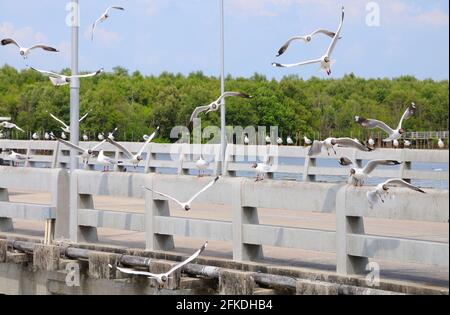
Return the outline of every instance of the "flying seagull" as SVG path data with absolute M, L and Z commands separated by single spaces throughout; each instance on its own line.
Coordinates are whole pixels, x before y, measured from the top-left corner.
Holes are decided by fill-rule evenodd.
M 68 76 L 59 74 L 52 72 L 41 70 L 31 67 L 29 67 L 33 70 L 41 73 L 49 77 L 50 80 L 54 86 L 61 86 L 68 85 L 73 78 L 84 78 L 93 77 L 105 71 L 103 68 L 93 73 L 86 74 L 82 75 L 76 75 Z
M 370 148 L 353 139 L 347 138 L 328 138 L 323 141 L 319 141 L 315 140 L 312 145 L 309 151 L 308 156 L 315 156 L 321 154 L 324 147 L 330 156 L 330 150 L 333 150 L 335 154 L 337 154 L 334 146 L 355 148 L 361 151 L 369 152 L 374 150 Z
M 188 211 L 191 209 L 191 203 L 196 199 L 203 193 L 213 186 L 219 179 L 221 177 L 217 177 L 198 192 L 188 201 L 186 202 L 182 202 L 168 195 L 154 190 L 146 187 L 142 187 L 144 188 L 155 193 L 167 198 L 175 202 L 179 205 L 180 205 L 183 210 Z
M 48 114 L 55 120 L 60 123 L 63 127 L 60 128 L 66 133 L 70 133 L 70 126 L 69 126 L 64 122 L 51 113 Z M 89 110 L 84 116 L 79 119 L 80 124 L 89 114 L 92 110 Z
M 16 125 L 16 124 L 5 121 L 4 122 L 0 122 L 0 127 L 7 129 L 16 129 L 22 132 L 26 132 L 23 129 Z
M 367 119 L 357 116 L 355 117 L 355 121 L 363 127 L 369 129 L 373 129 L 378 128 L 384 131 L 389 134 L 389 137 L 383 140 L 385 142 L 389 142 L 400 139 L 405 132 L 405 130 L 402 126 L 403 122 L 415 114 L 417 110 L 417 107 L 415 103 L 412 103 L 404 113 L 398 125 L 396 130 L 394 130 L 388 126 L 388 125 L 381 121 L 372 119 Z
M 206 241 L 204 245 L 191 256 L 184 261 L 178 264 L 171 269 L 167 272 L 162 274 L 154 274 L 149 272 L 141 271 L 136 270 L 129 268 L 116 267 L 119 271 L 126 274 L 142 276 L 148 277 L 150 279 L 156 279 L 159 284 L 162 285 L 167 282 L 171 274 L 188 264 L 194 260 L 207 248 L 208 242 Z M 112 270 L 114 268 L 110 263 L 109 266 Z
M 19 166 L 19 163 L 25 161 L 29 160 L 30 158 L 24 155 L 16 153 L 15 151 L 11 150 L 9 157 L 12 162 L 12 166 Z
M 289 46 L 293 41 L 304 41 L 305 43 L 309 43 L 311 42 L 313 37 L 319 34 L 323 34 L 331 38 L 334 38 L 336 34 L 333 32 L 323 29 L 318 29 L 312 33 L 304 36 L 296 36 L 292 37 L 280 48 L 276 57 L 278 57 L 285 53 Z
M 159 131 L 160 127 L 157 127 L 156 131 L 150 136 L 149 136 L 147 140 L 138 153 L 136 154 L 131 153 L 130 151 L 110 137 L 107 138 L 108 143 L 109 142 L 123 152 L 126 158 L 133 164 L 134 168 L 138 167 L 139 163 L 144 160 L 143 155 L 143 154 L 145 150 L 148 145 L 156 136 Z
M 18 46 L 20 55 L 26 60 L 28 56 L 32 50 L 38 49 L 42 49 L 46 51 L 53 52 L 59 52 L 58 50 L 52 47 L 44 45 L 39 44 L 28 48 L 20 46 L 14 39 L 8 38 L 6 39 L 1 40 L 1 45 L 4 46 L 12 44 L 13 45 Z
M 403 187 L 408 188 L 424 194 L 427 193 L 418 187 L 411 184 L 401 179 L 391 179 L 387 181 L 378 185 L 374 190 L 367 192 L 367 197 L 369 204 L 370 208 L 373 209 L 374 205 L 380 201 L 384 203 L 386 198 L 389 193 L 390 187 Z
M 218 99 L 210 104 L 211 105 L 197 107 L 192 114 L 189 122 L 193 122 L 198 116 L 200 114 L 204 112 L 208 113 L 211 112 L 217 111 L 222 103 L 223 100 L 228 97 L 239 97 L 248 99 L 252 97 L 248 95 L 243 93 L 235 92 L 225 92 L 225 93 L 221 95 Z
M 91 149 L 84 149 L 70 142 L 60 139 L 57 140 L 62 143 L 80 153 L 80 158 L 82 158 L 84 164 L 87 165 L 89 161 L 90 158 L 93 157 L 95 151 L 107 141 L 105 140 L 98 144 Z
M 332 63 L 331 56 L 333 52 L 340 37 L 341 30 L 343 25 L 345 14 L 344 7 L 342 7 L 342 12 L 341 21 L 338 29 L 333 38 L 331 43 L 326 52 L 320 59 L 311 60 L 294 64 L 288 64 L 272 63 L 273 66 L 278 67 L 294 67 L 306 65 L 319 63 L 322 70 L 326 71 L 328 75 L 331 75 L 331 67 Z
M 115 6 L 111 6 L 106 9 L 106 11 L 93 23 L 92 28 L 92 34 L 91 39 L 93 42 L 94 38 L 94 34 L 96 27 L 98 23 L 101 23 L 108 19 L 110 15 L 110 12 L 112 9 L 124 11 L 125 10 L 123 7 Z
M 342 157 L 339 162 L 343 166 L 352 166 L 352 169 L 350 171 L 350 177 L 354 186 L 361 186 L 364 184 L 364 180 L 369 177 L 372 172 L 379 166 L 384 165 L 393 166 L 402 164 L 403 163 L 393 160 L 373 160 L 369 162 L 364 168 L 359 168 L 357 163 L 353 160 L 347 157 Z

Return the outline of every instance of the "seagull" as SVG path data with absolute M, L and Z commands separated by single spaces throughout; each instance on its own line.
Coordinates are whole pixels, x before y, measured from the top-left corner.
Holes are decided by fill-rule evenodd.
M 67 137 L 65 133 L 66 132 L 62 132 L 61 134 L 61 138 L 65 140 L 67 139 Z
M 32 139 L 35 140 L 39 140 L 39 135 L 35 132 L 34 134 L 33 132 Z
M 288 135 L 286 142 L 287 140 L 287 144 L 289 145 L 293 145 L 294 143 L 291 137 L 289 136 Z
M 9 157 L 12 162 L 12 166 L 19 166 L 19 163 L 25 161 L 29 160 L 30 158 L 24 155 L 16 153 L 15 151 L 11 150 Z
M 99 133 L 98 136 L 98 140 L 101 141 L 105 140 L 104 133 Z
M 277 138 L 277 143 L 278 145 L 282 145 L 283 143 L 283 139 L 280 137 Z
M 6 39 L 1 40 L 1 45 L 4 46 L 12 44 L 13 45 L 17 46 L 19 49 L 19 54 L 24 58 L 22 59 L 27 59 L 28 56 L 32 50 L 38 49 L 42 49 L 46 51 L 53 52 L 59 52 L 59 50 L 49 46 L 39 44 L 28 48 L 20 46 L 14 39 L 8 38 Z
M 36 69 L 32 67 L 29 67 L 33 70 L 41 73 L 49 77 L 50 80 L 54 86 L 61 86 L 68 85 L 71 81 L 72 79 L 77 78 L 84 78 L 93 77 L 99 74 L 104 72 L 104 69 L 102 68 L 97 71 L 96 72 L 82 75 L 74 75 L 68 76 L 59 74 L 52 72 Z
M 210 104 L 211 105 L 197 107 L 192 114 L 190 120 L 191 123 L 197 118 L 200 113 L 206 112 L 207 113 L 217 111 L 222 103 L 223 100 L 228 97 L 237 97 L 244 98 L 248 99 L 253 97 L 246 94 L 238 92 L 225 92 L 215 101 Z
M 133 165 L 135 169 L 138 167 L 140 162 L 144 160 L 143 154 L 145 150 L 148 145 L 156 136 L 159 131 L 160 127 L 157 127 L 156 131 L 150 136 L 149 136 L 147 140 L 138 153 L 136 154 L 131 153 L 130 151 L 110 137 L 108 137 L 107 141 L 118 148 L 118 149 L 122 151 L 126 157 Z
M 115 131 L 116 133 L 118 129 L 117 127 L 111 132 L 109 132 L 108 137 L 109 140 L 113 140 L 114 141 L 115 139 L 115 135 L 114 137 Z
M 358 141 L 348 138 L 328 138 L 323 141 L 314 141 L 309 151 L 308 156 L 313 156 L 321 154 L 323 148 L 325 148 L 329 157 L 331 148 L 335 154 L 337 154 L 334 146 L 355 148 L 356 149 L 367 152 L 373 151 L 374 150 L 362 144 Z
M 148 140 L 149 136 L 145 134 L 143 136 L 143 140 L 146 141 Z
M 445 144 L 443 140 L 441 139 L 439 139 L 438 142 L 438 146 L 441 150 L 442 149 L 445 147 Z
M 51 133 L 50 131 L 49 136 L 50 140 L 56 140 L 57 139 L 52 131 Z
M 394 130 L 381 121 L 372 119 L 367 119 L 357 116 L 355 117 L 355 121 L 365 128 L 369 129 L 373 129 L 378 128 L 388 133 L 389 137 L 383 140 L 385 142 L 389 142 L 400 139 L 405 132 L 405 129 L 402 128 L 403 121 L 406 120 L 415 114 L 417 110 L 417 107 L 415 103 L 412 103 L 404 113 L 402 117 L 396 130 Z
M 90 158 L 93 157 L 95 150 L 99 148 L 101 146 L 107 141 L 105 140 L 98 144 L 91 149 L 85 149 L 70 142 L 60 139 L 57 140 L 61 143 L 62 143 L 80 153 L 80 158 L 82 158 L 83 164 L 87 165 L 89 161 Z
M 331 55 L 334 50 L 338 40 L 339 40 L 341 31 L 343 25 L 345 14 L 344 7 L 342 7 L 342 12 L 341 21 L 338 29 L 334 36 L 332 41 L 326 53 L 319 59 L 311 60 L 294 64 L 288 64 L 272 63 L 273 66 L 278 67 L 294 67 L 306 65 L 311 64 L 319 63 L 322 70 L 325 70 L 328 75 L 331 75 L 331 66 L 332 64 Z
M 179 205 L 180 205 L 183 210 L 187 211 L 191 210 L 191 203 L 196 199 L 204 192 L 208 190 L 210 188 L 218 181 L 220 177 L 216 177 L 216 178 L 198 192 L 189 200 L 186 202 L 182 202 L 168 195 L 154 190 L 146 187 L 144 186 L 143 188 L 153 192 L 169 199 L 175 202 Z
M 58 118 L 54 115 L 51 113 L 48 114 L 55 120 L 60 123 L 63 127 L 60 128 L 66 133 L 70 133 L 70 126 L 65 123 L 65 122 Z M 89 110 L 84 116 L 79 119 L 80 124 L 89 114 L 92 110 Z
M 142 276 L 148 277 L 150 279 L 156 279 L 159 284 L 162 285 L 167 282 L 171 274 L 180 269 L 194 260 L 207 248 L 208 242 L 206 242 L 202 247 L 186 260 L 178 264 L 171 269 L 167 272 L 162 274 L 155 274 L 147 272 L 134 270 L 135 269 L 128 268 L 116 267 L 119 271 L 125 274 L 137 275 Z M 109 264 L 109 268 L 113 269 L 113 265 Z
M 123 7 L 115 6 L 111 6 L 106 9 L 106 11 L 93 23 L 92 28 L 92 32 L 91 39 L 93 42 L 94 38 L 94 34 L 97 24 L 103 22 L 108 19 L 110 15 L 110 11 L 113 9 L 124 11 L 125 10 Z
M 7 129 L 16 129 L 22 132 L 26 132 L 24 130 L 15 124 L 5 121 L 4 122 L 0 122 L 0 127 Z
M 255 180 L 256 182 L 261 181 L 263 181 L 266 174 L 270 172 L 272 166 L 267 163 L 255 163 L 250 167 L 254 168 L 257 174 L 256 180 Z
M 250 144 L 250 140 L 248 136 L 249 135 L 245 135 L 244 139 L 244 143 L 245 145 L 249 145 Z
M 271 144 L 271 140 L 270 136 L 266 136 L 265 140 L 266 144 Z
M 210 164 L 209 162 L 204 159 L 202 155 L 201 155 L 199 159 L 196 162 L 196 167 L 198 168 L 199 172 L 199 177 L 203 177 Z
M 306 146 L 308 146 L 312 144 L 313 143 L 310 139 L 305 136 L 304 138 L 304 142 Z
M 117 161 L 104 155 L 104 150 L 101 150 L 99 153 L 97 160 L 98 163 L 104 166 L 104 168 L 103 172 L 105 172 L 109 171 L 109 167 L 117 164 L 121 164 L 124 162 L 120 161 Z
M 375 142 L 371 137 L 368 141 L 368 145 L 371 147 L 374 147 L 375 143 Z
M 48 132 L 45 132 L 44 137 L 45 140 L 50 140 L 50 136 Z
M 83 141 L 88 141 L 89 139 L 88 135 L 87 134 L 83 134 L 82 139 L 83 137 Z
M 402 164 L 403 163 L 393 160 L 373 160 L 369 162 L 364 168 L 357 167 L 358 164 L 353 160 L 347 157 L 342 157 L 339 162 L 342 166 L 350 166 L 354 167 L 350 171 L 350 176 L 352 183 L 356 186 L 363 186 L 364 182 L 366 178 L 370 177 L 370 175 L 378 166 L 385 165 L 393 166 Z
M 301 40 L 305 42 L 306 43 L 310 43 L 315 35 L 322 34 L 323 34 L 331 38 L 334 38 L 336 34 L 333 32 L 323 29 L 318 29 L 312 33 L 304 36 L 296 36 L 292 37 L 280 48 L 276 57 L 280 57 L 281 55 L 285 53 L 289 46 L 293 41 Z
M 407 148 L 411 146 L 411 142 L 409 140 L 405 140 L 404 143 L 404 147 L 408 147 Z
M 400 147 L 398 146 L 400 145 L 398 140 L 396 139 L 394 140 L 393 141 L 393 146 L 396 148 Z
M 367 192 L 367 198 L 369 203 L 370 209 L 373 209 L 374 205 L 380 201 L 383 203 L 385 202 L 385 199 L 389 193 L 390 186 L 399 187 L 405 187 L 421 193 L 425 194 L 426 192 L 419 188 L 401 179 L 391 179 L 387 181 L 378 185 L 374 190 Z

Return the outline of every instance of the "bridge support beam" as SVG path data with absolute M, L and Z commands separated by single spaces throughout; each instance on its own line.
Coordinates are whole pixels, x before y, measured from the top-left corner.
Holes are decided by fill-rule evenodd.
M 8 218 L 4 218 L 0 217 L 0 232 L 13 232 L 14 228 L 12 219 Z M 0 188 L 0 201 L 5 202 L 9 202 L 9 197 L 8 190 L 3 188 Z

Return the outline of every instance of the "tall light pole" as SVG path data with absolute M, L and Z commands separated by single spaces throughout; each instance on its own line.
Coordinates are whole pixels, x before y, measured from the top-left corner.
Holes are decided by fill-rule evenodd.
M 79 78 L 72 78 L 70 84 L 70 139 L 73 144 L 78 145 L 79 143 L 79 99 L 80 85 Z M 71 37 L 72 41 L 71 48 L 71 75 L 78 75 L 78 57 L 79 49 L 78 51 L 79 29 L 79 0 L 72 0 L 72 14 Z M 71 172 L 78 168 L 78 155 L 75 150 L 71 150 L 70 155 L 70 168 Z
M 225 45 L 224 22 L 224 0 L 220 0 L 220 4 L 221 8 L 220 7 L 221 21 L 221 49 L 220 47 L 221 53 L 220 52 L 221 59 L 221 94 L 225 93 Z M 227 142 L 226 135 L 226 115 L 225 100 L 223 98 L 221 108 L 221 149 L 222 171 L 222 175 L 224 175 L 226 170 L 225 169 L 225 159 Z

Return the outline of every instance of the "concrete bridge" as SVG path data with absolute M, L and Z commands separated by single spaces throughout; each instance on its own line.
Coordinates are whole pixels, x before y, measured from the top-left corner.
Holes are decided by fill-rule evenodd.
M 339 294 L 429 293 L 448 294 L 448 236 L 449 190 L 426 188 L 426 195 L 399 189 L 394 200 L 370 210 L 365 195 L 368 188 L 353 188 L 341 182 L 318 182 L 318 176 L 347 176 L 348 170 L 335 167 L 322 167 L 320 161 L 335 158 L 326 156 L 309 159 L 304 148 L 292 147 L 249 147 L 229 146 L 225 168 L 228 172 L 208 193 L 200 196 L 198 203 L 207 209 L 200 218 L 195 206 L 189 213 L 179 213 L 165 198 L 142 189 L 143 185 L 187 199 L 211 180 L 188 176 L 194 167 L 195 147 L 152 144 L 149 148 L 143 173 L 120 172 L 102 173 L 89 170 L 79 170 L 69 175 L 64 168 L 0 167 L 0 231 L 3 239 L 3 255 L 0 249 L 0 277 L 16 284 L 14 291 L 11 286 L 0 285 L 0 293 L 61 293 L 114 292 L 118 294 L 139 292 L 152 293 L 155 286 L 110 273 L 104 264 L 125 255 L 135 257 L 133 261 L 148 257 L 172 261 L 180 261 L 182 256 L 173 254 L 180 238 L 200 243 L 206 241 L 230 244 L 232 257 L 202 257 L 187 267 L 177 284 L 158 293 L 177 292 L 200 293 L 192 288 L 208 288 L 209 293 L 235 293 L 271 294 L 283 292 L 306 294 L 318 293 Z M 359 161 L 377 158 L 397 159 L 406 162 L 399 169 L 379 169 L 375 177 L 400 177 L 409 180 L 439 180 L 448 182 L 448 172 L 414 169 L 414 163 L 448 163 L 448 151 L 379 150 L 369 154 L 340 148 L 337 153 L 354 157 Z M 374 262 L 382 265 L 392 263 L 396 266 L 418 266 L 447 270 L 443 285 L 392 281 L 384 277 L 374 288 L 365 277 Z M 332 255 L 335 263 L 335 270 L 314 270 L 276 265 L 265 257 L 266 248 Z M 0 148 L 26 149 L 31 158 L 28 167 L 47 162 L 51 166 L 64 167 L 68 162 L 65 150 L 52 142 L 0 142 Z M 248 156 L 251 150 L 271 159 L 300 158 L 303 163 L 294 162 L 279 165 L 272 175 L 276 179 L 257 183 L 239 174 L 248 170 L 248 162 L 239 162 L 239 156 Z M 447 231 L 443 239 L 424 239 L 399 233 L 389 235 L 365 233 L 373 229 L 370 223 L 379 220 L 399 231 L 403 228 L 397 224 L 424 226 L 431 224 Z M 140 233 L 144 242 L 140 251 L 99 245 L 99 237 L 104 229 Z M 315 228 L 280 224 L 277 214 L 291 212 L 293 217 L 330 216 L 329 228 Z M 60 280 L 66 276 L 65 266 L 73 260 L 84 261 L 85 286 L 69 288 Z M 14 227 L 28 220 L 47 222 L 46 244 L 41 240 L 15 233 Z M 109 210 L 120 197 L 121 204 L 140 204 L 132 211 L 121 209 Z M 142 261 L 135 266 L 149 268 L 164 268 L 174 262 L 161 261 L 147 265 Z M 282 176 L 300 174 L 303 181 L 284 180 Z M 272 210 L 272 219 L 261 222 L 261 213 Z M 215 151 L 215 146 L 205 146 L 201 149 L 205 155 Z M 110 198 L 106 207 L 95 207 L 102 198 Z M 28 192 L 23 201 L 17 200 L 16 192 Z M 157 173 L 161 168 L 172 169 L 173 175 Z M 173 154 L 175 159 L 159 159 L 159 154 Z M 133 152 L 139 149 L 139 144 L 127 144 Z M 217 164 L 211 163 L 211 173 L 217 169 Z M 112 152 L 113 148 L 106 145 L 105 151 Z M 114 151 L 116 157 L 121 158 L 121 152 Z M 30 265 L 37 271 L 30 274 Z M 96 167 L 93 159 L 89 168 Z M 66 252 L 71 247 L 75 252 Z

